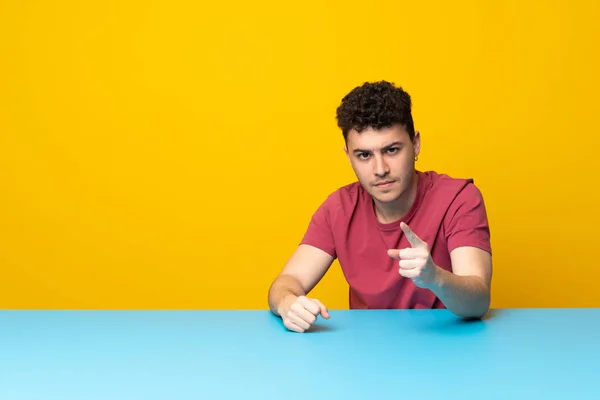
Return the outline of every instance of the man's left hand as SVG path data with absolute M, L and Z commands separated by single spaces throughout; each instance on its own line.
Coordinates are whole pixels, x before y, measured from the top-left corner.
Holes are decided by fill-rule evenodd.
M 408 225 L 403 222 L 400 225 L 411 247 L 402 249 L 392 249 L 388 250 L 388 254 L 391 258 L 399 259 L 399 274 L 412 280 L 418 287 L 429 289 L 437 285 L 440 273 L 440 268 L 433 262 L 428 245 L 412 231 Z

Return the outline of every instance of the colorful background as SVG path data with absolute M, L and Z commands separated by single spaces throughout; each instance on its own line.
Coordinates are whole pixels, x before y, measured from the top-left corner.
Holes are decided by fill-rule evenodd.
M 259 1 L 200 2 L 192 1 L 4 1 L 0 3 L 0 308 L 267 308 L 267 288 L 299 241 L 314 210 L 330 192 L 355 179 L 342 150 L 343 139 L 335 124 L 335 109 L 346 92 L 365 81 L 388 79 L 405 88 L 413 97 L 415 122 L 422 135 L 422 151 L 417 166 L 460 177 L 473 177 L 486 198 L 494 251 L 493 307 L 600 307 L 599 270 L 596 253 L 600 220 L 598 183 L 600 116 L 600 4 L 595 1 L 412 2 L 310 1 L 301 2 Z M 337 262 L 313 293 L 331 308 L 347 308 L 347 288 Z

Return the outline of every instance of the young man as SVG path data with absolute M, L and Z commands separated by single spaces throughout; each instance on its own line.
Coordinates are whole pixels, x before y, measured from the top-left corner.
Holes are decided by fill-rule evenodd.
M 350 309 L 370 309 L 409 308 L 416 309 L 447 308 L 458 316 L 466 318 L 480 318 L 489 310 L 492 269 L 490 235 L 484 201 L 472 179 L 457 179 L 431 171 L 423 172 L 415 169 L 415 162 L 420 152 L 420 134 L 414 130 L 410 94 L 388 82 L 364 83 L 346 95 L 337 110 L 337 120 L 346 144 L 345 151 L 358 180 L 333 192 L 315 212 L 301 242 L 269 289 L 269 305 L 272 312 L 281 317 L 286 328 L 303 333 L 314 323 L 318 315 L 329 319 L 327 307 L 318 300 L 307 296 L 337 257 L 349 286 Z

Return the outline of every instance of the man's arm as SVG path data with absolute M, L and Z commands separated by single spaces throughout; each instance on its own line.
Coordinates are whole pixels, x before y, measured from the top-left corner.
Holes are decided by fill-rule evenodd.
M 278 276 L 269 288 L 268 299 L 270 310 L 276 315 L 282 317 L 285 326 L 289 329 L 300 332 L 309 328 L 319 314 L 326 318 L 329 316 L 327 308 L 317 299 L 310 299 L 305 297 L 323 277 L 333 262 L 334 257 L 322 250 L 306 244 L 301 244 L 292 255 Z
M 448 309 L 461 317 L 470 318 L 482 318 L 490 308 L 492 265 L 492 258 L 490 253 L 481 249 L 473 247 L 460 247 L 455 249 L 450 253 L 453 273 L 436 266 L 437 270 L 437 278 L 430 288 Z
M 399 260 L 399 272 L 402 276 L 412 279 L 417 286 L 431 290 L 449 310 L 459 316 L 467 318 L 482 318 L 489 309 L 492 268 L 491 254 L 479 248 L 464 246 L 452 250 L 450 254 L 453 272 L 449 272 L 436 265 L 433 261 L 427 244 L 412 231 L 409 226 L 402 222 L 401 227 L 412 247 L 398 250 L 394 249 L 388 250 L 388 255 Z

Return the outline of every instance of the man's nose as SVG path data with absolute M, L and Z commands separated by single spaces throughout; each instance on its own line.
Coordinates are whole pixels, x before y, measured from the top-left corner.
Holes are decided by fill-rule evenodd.
M 389 173 L 389 168 L 387 164 L 382 156 L 377 156 L 375 157 L 374 158 L 374 174 L 379 177 L 383 177 Z

